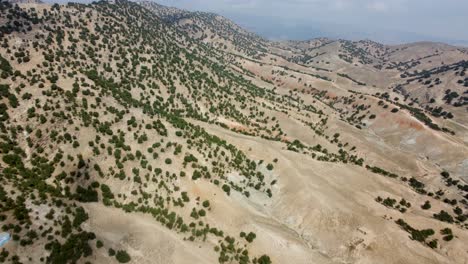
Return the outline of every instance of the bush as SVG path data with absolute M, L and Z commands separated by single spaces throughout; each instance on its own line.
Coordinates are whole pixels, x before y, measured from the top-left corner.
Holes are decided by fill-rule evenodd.
M 204 209 L 200 209 L 198 212 L 198 215 L 202 217 L 206 216 L 206 211 Z
M 422 209 L 427 210 L 431 208 L 431 205 L 429 201 L 427 201 L 424 203 L 425 204 L 421 206 Z
M 248 232 L 250 233 L 244 238 L 250 243 L 252 243 L 255 238 L 256 238 L 256 234 L 252 232 Z
M 92 255 L 92 249 L 89 245 L 87 241 L 95 239 L 95 233 L 80 232 L 82 233 L 72 235 L 67 239 L 63 245 L 56 240 L 45 245 L 46 249 L 52 251 L 47 259 L 47 263 L 75 263 L 82 257 L 87 257 Z
M 86 212 L 83 207 L 78 207 L 76 210 L 75 219 L 74 217 L 73 223 L 73 227 L 77 228 L 78 227 L 84 222 L 90 218 Z
M 114 195 L 108 185 L 104 184 L 101 184 L 101 189 L 103 198 L 112 199 L 114 198 Z
M 412 177 L 409 181 L 410 186 L 414 188 L 415 189 L 423 189 L 425 186 L 425 184 Z
M 229 196 L 230 194 L 230 187 L 227 185 L 225 183 L 222 187 L 223 191 L 227 193 Z
M 271 264 L 272 262 L 269 256 L 265 255 L 262 255 L 256 262 L 256 263 L 261 264 Z M 255 261 L 254 262 L 255 264 Z
M 15 108 L 19 105 L 17 97 L 13 94 L 10 94 L 8 97 L 9 102 L 12 107 Z
M 202 177 L 202 174 L 197 170 L 196 169 L 193 173 L 192 178 L 192 180 L 196 180 Z
M 76 199 L 79 201 L 84 202 L 97 202 L 98 200 L 98 193 L 90 187 L 86 188 L 86 189 L 80 186 L 78 186 L 76 191 L 75 198 Z
M 116 255 L 116 259 L 121 263 L 126 263 L 130 261 L 131 259 L 131 258 L 126 251 L 120 250 L 119 250 Z
M 0 57 L 0 70 L 1 70 L 6 73 L 12 73 L 12 68 L 10 64 L 6 59 L 1 56 Z
M 435 214 L 433 215 L 435 219 L 437 219 L 443 222 L 453 223 L 454 221 L 453 217 L 450 214 L 443 210 L 441 210 L 439 214 Z
M 383 204 L 384 205 L 388 207 L 393 207 L 397 201 L 394 199 L 387 197 L 389 198 L 387 198 L 382 202 Z
M 435 239 L 431 241 L 428 243 L 428 246 L 434 249 L 435 248 L 437 248 L 438 243 L 437 239 Z
M 196 157 L 191 154 L 188 154 L 188 155 L 184 157 L 184 162 L 188 163 L 191 162 L 196 162 L 198 161 Z
M 96 248 L 98 248 L 98 249 L 103 247 L 103 242 L 99 240 L 97 240 L 96 244 Z
M 451 229 L 449 228 L 444 228 L 446 229 L 442 229 L 440 232 L 443 236 L 443 240 L 446 241 L 451 241 L 454 237 Z
M 3 158 L 2 158 L 5 163 L 11 166 L 15 166 L 22 165 L 21 157 L 19 155 L 15 154 L 6 154 L 8 155 L 4 155 Z
M 267 169 L 271 171 L 272 169 L 273 171 L 273 166 L 270 162 L 267 166 Z
M 443 240 L 446 241 L 450 241 L 455 237 L 451 234 L 449 235 L 447 235 L 443 237 Z
M 412 227 L 402 219 L 398 219 L 397 221 L 394 221 L 399 225 L 406 231 L 411 234 L 411 239 L 414 240 L 421 242 L 425 242 L 425 241 L 428 237 L 433 235 L 435 234 L 434 230 L 430 229 L 417 230 Z
M 441 171 L 441 176 L 445 178 L 448 178 L 450 176 L 449 172 L 445 171 L 443 171 L 442 173 Z

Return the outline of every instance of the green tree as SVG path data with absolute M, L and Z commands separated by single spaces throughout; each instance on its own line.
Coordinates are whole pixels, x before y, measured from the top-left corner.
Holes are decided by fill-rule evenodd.
M 120 251 L 117 251 L 116 258 L 120 263 L 128 263 L 131 259 L 131 258 L 127 252 L 122 250 L 118 250 Z

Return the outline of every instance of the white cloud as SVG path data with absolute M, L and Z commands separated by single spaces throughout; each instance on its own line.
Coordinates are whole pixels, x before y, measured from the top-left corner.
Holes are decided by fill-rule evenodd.
M 331 6 L 335 9 L 342 10 L 350 6 L 350 1 L 340 0 L 336 0 L 332 2 Z
M 389 11 L 388 10 L 388 6 L 385 2 L 379 1 L 374 1 L 372 2 L 367 4 L 366 8 L 372 11 L 383 12 Z

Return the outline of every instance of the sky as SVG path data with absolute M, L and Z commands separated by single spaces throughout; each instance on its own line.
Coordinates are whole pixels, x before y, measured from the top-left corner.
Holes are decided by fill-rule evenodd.
M 322 37 L 353 39 L 370 39 L 384 43 L 391 44 L 421 41 L 435 41 L 459 45 L 468 46 L 468 0 L 154 0 L 161 4 L 190 10 L 214 12 L 227 17 L 245 28 L 267 38 L 276 40 L 287 39 L 301 40 Z

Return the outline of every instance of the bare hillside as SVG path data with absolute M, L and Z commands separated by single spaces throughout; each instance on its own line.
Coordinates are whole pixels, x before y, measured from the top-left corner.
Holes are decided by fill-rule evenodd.
M 0 250 L 0 263 L 226 263 L 253 264 L 288 263 L 467 263 L 468 136 L 466 71 L 468 58 L 466 49 L 435 43 L 422 43 L 388 46 L 370 41 L 333 40 L 324 38 L 307 41 L 271 42 L 241 28 L 231 21 L 216 14 L 185 11 L 148 2 L 104 1 L 88 4 L 9 3 L 1 0 L 0 7 L 0 218 L 2 229 L 11 238 Z

